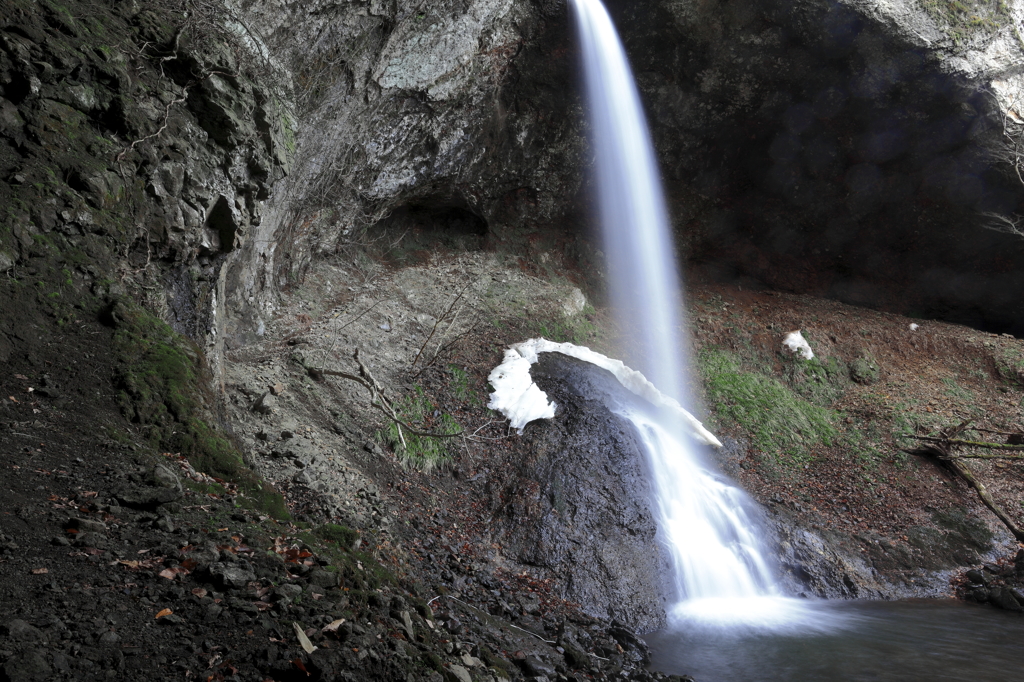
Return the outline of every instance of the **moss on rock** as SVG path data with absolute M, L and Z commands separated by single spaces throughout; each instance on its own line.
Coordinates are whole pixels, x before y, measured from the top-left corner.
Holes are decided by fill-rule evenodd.
M 112 350 L 117 362 L 115 383 L 119 390 L 118 403 L 126 418 L 145 427 L 147 439 L 153 447 L 181 453 L 200 471 L 237 484 L 251 506 L 280 518 L 288 518 L 288 512 L 282 496 L 247 467 L 237 446 L 227 437 L 209 424 L 209 407 L 213 400 L 208 388 L 208 371 L 201 352 L 194 343 L 173 331 L 166 323 L 131 301 L 118 298 L 103 312 L 102 319 L 115 328 Z

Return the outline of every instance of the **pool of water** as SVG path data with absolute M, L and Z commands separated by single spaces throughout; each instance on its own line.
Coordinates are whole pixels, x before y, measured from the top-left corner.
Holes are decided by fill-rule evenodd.
M 754 625 L 681 617 L 668 629 L 644 637 L 652 651 L 651 669 L 673 674 L 689 674 L 699 682 L 763 682 L 770 680 L 801 682 L 934 681 L 1005 682 L 1024 680 L 1024 616 L 952 600 L 916 600 L 895 602 L 806 602 L 801 617 L 784 624 L 756 620 Z

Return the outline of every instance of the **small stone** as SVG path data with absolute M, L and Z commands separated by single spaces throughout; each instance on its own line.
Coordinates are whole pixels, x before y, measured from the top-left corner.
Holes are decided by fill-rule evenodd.
M 415 641 L 415 633 L 411 616 L 408 611 L 402 611 L 400 613 L 403 624 L 408 639 L 411 643 Z
M 1020 612 L 1024 610 L 1014 597 L 1010 590 L 996 587 L 992 589 L 990 593 L 989 600 L 992 604 L 1002 609 L 1013 612 Z
M 17 641 L 26 642 L 37 642 L 42 640 L 43 636 L 42 632 L 24 620 L 16 619 L 9 622 L 4 628 L 8 636 Z
M 546 663 L 536 656 L 532 655 L 528 655 L 521 664 L 526 673 L 533 676 L 543 676 L 549 678 L 554 678 L 557 674 L 553 666 Z
M 446 676 L 454 682 L 472 682 L 472 677 L 466 668 L 458 665 L 451 665 L 448 671 L 451 676 Z
M 172 520 L 169 516 L 162 516 L 154 523 L 154 527 L 168 533 L 172 533 L 176 530 Z
M 240 589 L 245 587 L 250 582 L 257 579 L 254 573 L 238 563 L 230 563 L 218 562 L 210 565 L 208 570 L 211 580 L 217 585 L 226 589 Z
M 98 640 L 100 644 L 108 645 L 112 645 L 117 643 L 120 639 L 116 633 L 112 631 L 107 631 L 100 636 Z
M 310 584 L 326 589 L 337 587 L 339 584 L 339 576 L 337 572 L 320 569 L 314 569 L 309 576 Z
M 165 488 L 177 490 L 181 488 L 181 484 L 177 475 L 169 468 L 160 464 L 154 466 L 150 476 L 151 481 L 155 486 Z
M 65 524 L 65 528 L 77 530 L 81 532 L 86 532 L 105 533 L 108 529 L 105 523 L 96 520 L 77 518 L 70 518 Z
M 264 415 L 271 415 L 277 407 L 278 403 L 277 398 L 268 391 L 261 396 L 253 405 L 252 409 L 257 412 Z
M 271 386 L 269 390 L 275 396 L 279 396 L 285 392 L 286 388 L 283 383 L 278 382 Z
M 282 601 L 290 603 L 302 593 L 302 586 L 292 583 L 286 583 L 275 588 L 273 592 L 273 600 L 277 602 Z
M 152 510 L 162 505 L 176 501 L 182 496 L 182 492 L 176 489 L 157 487 L 130 487 L 118 491 L 114 496 L 121 504 L 127 507 Z
M 975 569 L 971 569 L 966 572 L 965 576 L 972 584 L 985 585 L 988 583 L 988 577 L 982 572 Z
M 4 679 L 14 682 L 32 682 L 45 680 L 50 678 L 52 671 L 45 658 L 45 652 L 38 650 L 29 650 L 13 657 L 6 662 L 2 669 Z
M 109 548 L 109 539 L 104 535 L 100 533 L 86 532 L 75 536 L 73 543 L 75 547 L 90 547 L 103 550 Z
M 467 668 L 482 667 L 483 663 L 480 659 L 473 656 L 467 653 L 463 653 L 461 657 L 462 662 Z

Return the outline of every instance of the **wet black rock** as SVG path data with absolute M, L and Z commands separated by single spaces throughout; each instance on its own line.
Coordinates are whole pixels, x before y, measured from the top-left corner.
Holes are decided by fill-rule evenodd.
M 631 424 L 606 407 L 613 401 L 626 402 L 636 400 L 610 373 L 595 366 L 555 353 L 545 353 L 532 371 L 534 379 L 560 407 L 554 420 L 530 423 L 523 437 L 531 439 L 531 457 L 523 463 L 501 495 L 507 500 L 504 544 L 524 563 L 549 569 L 564 577 L 562 597 L 581 605 L 587 614 L 621 621 L 642 631 L 650 631 L 664 624 L 664 591 L 667 562 L 659 550 L 645 460 Z M 531 599 L 525 599 L 524 611 L 534 607 Z
M 1024 611 L 1024 609 L 1014 596 L 1010 589 L 1001 587 L 996 587 L 991 589 L 989 597 L 989 601 L 995 606 L 1008 611 L 1017 612 Z

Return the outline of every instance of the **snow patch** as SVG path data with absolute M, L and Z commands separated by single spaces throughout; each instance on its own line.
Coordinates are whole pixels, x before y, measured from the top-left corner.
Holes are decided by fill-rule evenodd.
M 555 343 L 542 338 L 535 338 L 513 345 L 505 352 L 504 361 L 491 372 L 488 379 L 494 389 L 488 407 L 501 412 L 511 421 L 511 426 L 521 433 L 526 424 L 536 419 L 549 419 L 554 417 L 556 406 L 533 381 L 529 371 L 530 366 L 538 361 L 540 352 L 558 352 L 595 365 L 611 372 L 626 389 L 657 407 L 673 412 L 699 442 L 722 448 L 721 442 L 674 399 L 662 393 L 641 373 L 628 367 L 622 362 L 586 348 L 569 343 Z
M 783 347 L 790 352 L 798 355 L 806 360 L 810 360 L 814 358 L 814 354 L 808 343 L 801 333 L 801 330 L 795 330 L 786 335 L 782 343 Z

